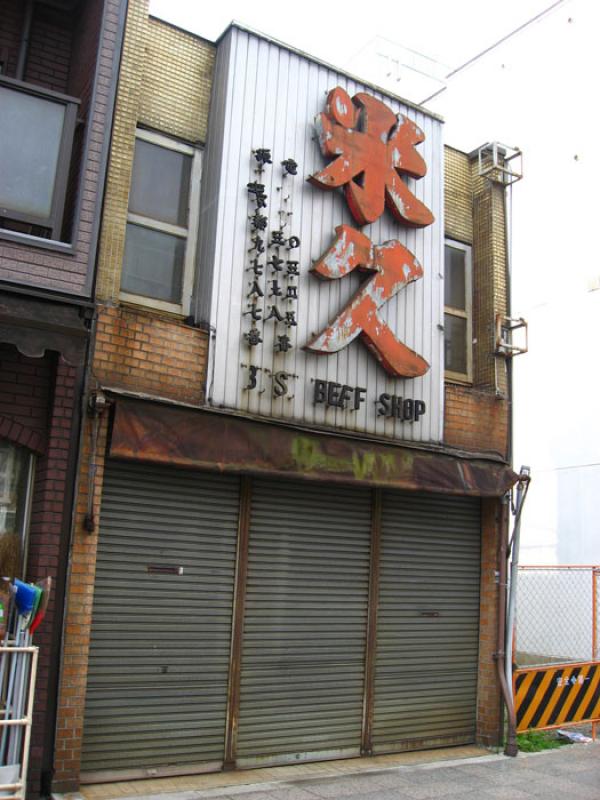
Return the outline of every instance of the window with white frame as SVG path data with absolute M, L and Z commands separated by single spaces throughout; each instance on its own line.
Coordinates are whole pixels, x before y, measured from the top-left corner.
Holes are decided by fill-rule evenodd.
M 136 134 L 136 140 L 130 192 L 124 257 L 121 280 L 121 299 L 150 305 L 165 310 L 185 314 L 189 312 L 197 234 L 196 223 L 198 216 L 201 168 L 201 151 L 187 144 L 156 133 L 139 129 Z
M 472 380 L 472 277 L 471 248 L 461 243 L 447 240 L 445 244 L 444 283 L 444 348 L 445 370 L 447 378 L 466 382 Z

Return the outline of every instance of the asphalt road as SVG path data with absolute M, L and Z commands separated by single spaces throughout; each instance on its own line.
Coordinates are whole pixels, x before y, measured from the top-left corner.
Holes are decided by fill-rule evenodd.
M 600 742 L 586 745 L 576 744 L 537 754 L 521 754 L 512 760 L 503 756 L 485 756 L 473 759 L 441 762 L 418 766 L 408 766 L 330 778 L 308 779 L 282 783 L 257 784 L 208 790 L 146 796 L 137 795 L 135 800 L 208 800 L 213 798 L 221 800 L 333 800 L 344 798 L 353 800 L 456 800 L 600 800 Z

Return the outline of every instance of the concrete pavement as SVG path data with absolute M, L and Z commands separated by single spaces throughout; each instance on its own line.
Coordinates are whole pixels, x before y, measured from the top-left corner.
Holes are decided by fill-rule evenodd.
M 411 766 L 401 766 L 390 769 L 377 769 L 332 777 L 309 778 L 173 793 L 135 794 L 137 800 L 251 800 L 364 800 L 469 800 L 600 800 L 600 742 L 584 745 L 578 744 L 536 754 L 521 754 L 515 759 L 492 755 Z

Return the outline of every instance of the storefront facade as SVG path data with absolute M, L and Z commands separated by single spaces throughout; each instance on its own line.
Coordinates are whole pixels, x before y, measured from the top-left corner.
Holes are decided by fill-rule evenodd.
M 4 556 L 2 576 L 36 582 L 50 578 L 52 585 L 47 613 L 32 642 L 40 648 L 30 752 L 28 790 L 33 794 L 50 792 L 55 744 L 56 704 L 66 579 L 86 365 L 93 317 L 92 290 L 101 203 L 126 3 L 116 0 L 66 0 L 60 3 L 1 0 L 0 5 L 0 175 L 0 500 L 0 527 Z
M 173 72 L 170 97 L 149 79 L 132 110 L 130 93 L 119 94 L 100 266 L 93 399 L 74 536 L 59 716 L 56 789 L 86 783 L 376 754 L 470 742 L 495 743 L 500 735 L 500 699 L 493 656 L 497 621 L 497 548 L 506 531 L 505 495 L 515 477 L 506 461 L 508 406 L 502 368 L 488 386 L 489 325 L 506 300 L 496 279 L 506 267 L 500 251 L 472 234 L 501 221 L 502 191 L 477 175 L 473 158 L 442 147 L 440 119 L 251 32 L 232 25 L 215 46 L 147 17 L 145 2 L 130 4 L 120 85 L 151 69 L 152 51 L 176 51 L 204 71 L 200 83 L 184 82 Z M 155 208 L 141 178 L 160 161 L 182 156 L 187 178 L 176 189 L 189 212 Z M 212 77 L 210 114 L 187 123 L 174 112 L 205 93 Z M 185 254 L 166 264 L 156 257 L 158 235 L 185 238 Z M 119 213 L 111 204 L 120 180 L 129 191 Z M 120 147 L 129 150 L 129 172 L 123 171 Z M 444 284 L 444 271 L 454 279 L 450 298 Z M 121 251 L 110 250 L 121 228 Z

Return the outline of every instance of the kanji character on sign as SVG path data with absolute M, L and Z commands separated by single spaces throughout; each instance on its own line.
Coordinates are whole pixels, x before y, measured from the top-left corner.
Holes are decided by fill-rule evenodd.
M 297 175 L 297 170 L 298 164 L 293 158 L 289 158 L 281 162 L 286 174 L 294 176 Z
M 277 336 L 278 341 L 274 346 L 274 351 L 285 353 L 293 347 L 292 343 L 289 337 L 286 334 Z
M 256 327 L 252 327 L 249 332 L 243 334 L 251 348 L 252 347 L 256 346 L 263 342 L 259 331 Z
M 253 231 L 263 231 L 266 229 L 268 222 L 268 218 L 264 215 L 260 214 L 259 210 L 257 209 L 252 216 L 249 217 Z
M 398 241 L 390 241 L 376 247 L 367 236 L 350 226 L 343 225 L 336 227 L 336 239 L 330 248 L 310 270 L 323 279 L 339 279 L 356 269 L 374 272 L 373 277 L 364 282 L 350 302 L 330 325 L 306 345 L 305 349 L 320 354 L 328 354 L 338 352 L 359 336 L 389 374 L 395 377 L 413 378 L 425 374 L 429 368 L 427 361 L 400 341 L 396 337 L 385 321 L 379 316 L 378 309 L 409 283 L 422 277 L 423 269 L 415 257 Z
M 271 155 L 270 149 L 260 148 L 254 151 L 253 150 L 255 158 L 259 165 L 272 164 Z
M 425 227 L 434 221 L 432 213 L 409 189 L 400 176 L 404 174 L 417 178 L 424 177 L 427 169 L 425 162 L 414 146 L 425 140 L 424 133 L 417 125 L 402 114 L 397 115 L 381 101 L 365 93 L 360 93 L 351 98 L 342 88 L 338 87 L 329 93 L 325 112 L 319 114 L 316 120 L 320 146 L 324 155 L 335 159 L 327 167 L 307 178 L 313 185 L 328 189 L 343 186 L 347 202 L 354 218 L 361 226 L 378 220 L 386 205 L 397 220 L 414 227 Z
M 274 319 L 278 322 L 283 322 L 285 318 L 278 309 L 276 305 L 273 305 L 269 313 L 265 318 L 265 321 L 270 321 L 268 320 Z

